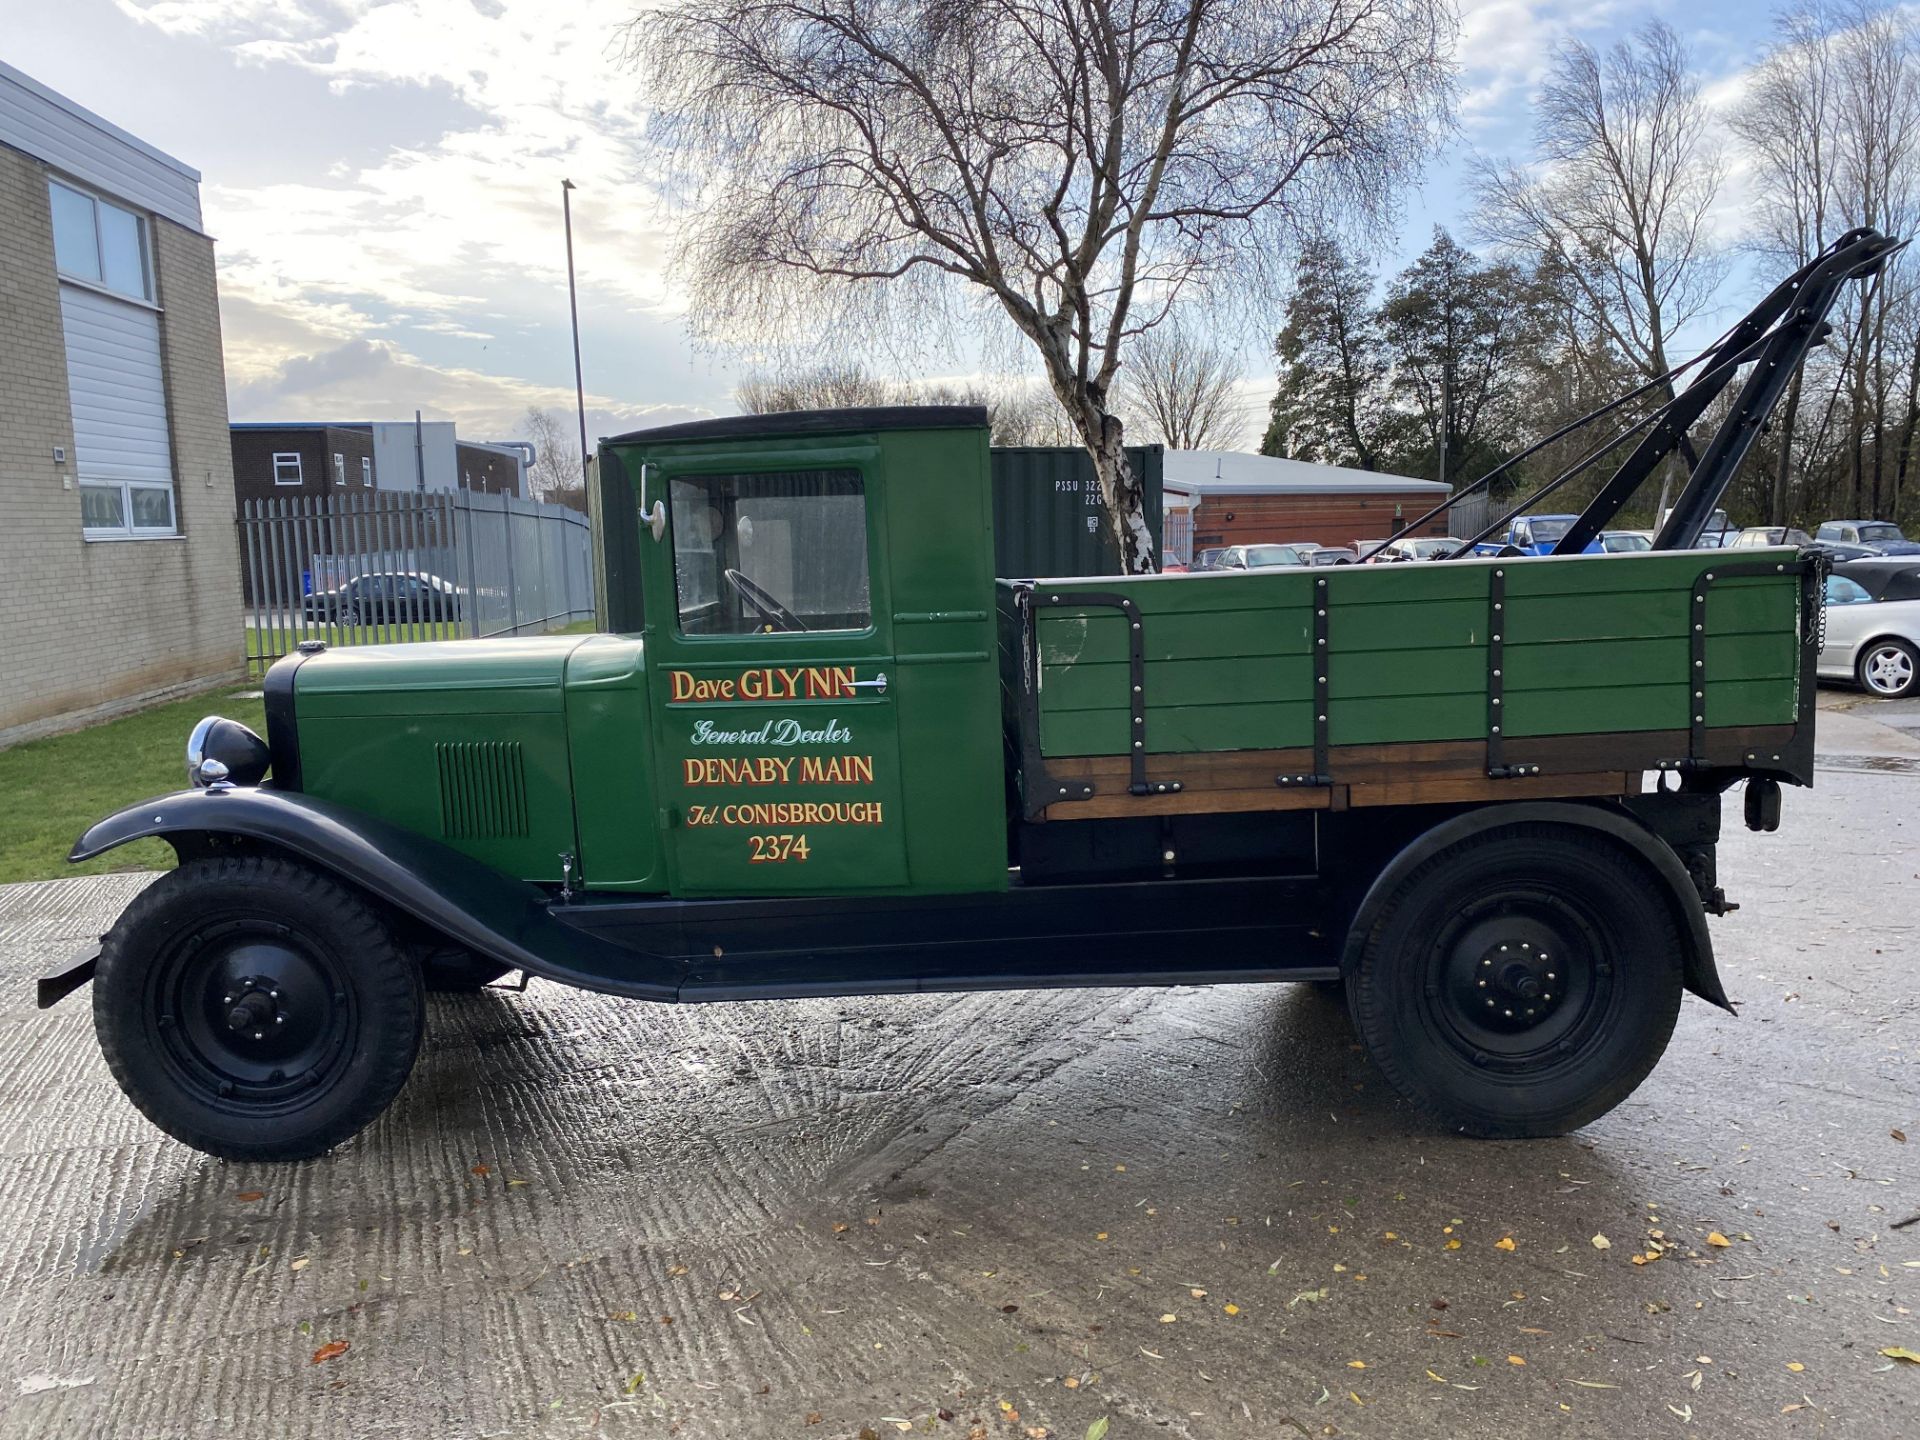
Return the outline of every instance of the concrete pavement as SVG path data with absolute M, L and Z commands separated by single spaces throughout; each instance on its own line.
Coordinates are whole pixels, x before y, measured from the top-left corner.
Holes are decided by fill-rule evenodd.
M 544 986 L 434 1001 L 425 1053 L 402 1099 L 376 1127 L 328 1157 L 298 1166 L 226 1165 L 161 1138 L 120 1098 L 97 1054 L 84 993 L 45 1014 L 32 1009 L 28 978 L 109 920 L 144 880 L 114 875 L 0 889 L 0 1435 L 53 1436 L 1083 1436 L 1104 1417 L 1111 1436 L 1908 1436 L 1920 1431 L 1920 1367 L 1880 1353 L 1920 1344 L 1920 1224 L 1893 1228 L 1920 1211 L 1919 768 L 1920 743 L 1854 708 L 1822 721 L 1820 786 L 1788 793 L 1781 832 L 1749 836 L 1731 805 L 1720 878 L 1743 909 L 1713 926 L 1737 1020 L 1689 999 L 1668 1056 L 1640 1092 L 1602 1121 L 1565 1139 L 1498 1145 L 1436 1136 L 1387 1091 L 1327 999 L 1288 987 L 1091 991 L 652 1008 Z

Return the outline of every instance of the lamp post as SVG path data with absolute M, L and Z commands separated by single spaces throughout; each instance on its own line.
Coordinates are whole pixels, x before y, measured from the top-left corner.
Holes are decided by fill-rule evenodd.
M 584 411 L 584 391 L 581 363 L 579 329 L 570 206 L 570 192 L 576 188 L 570 179 L 563 179 L 563 210 L 566 244 L 574 364 L 576 375 L 576 393 L 582 469 L 583 499 L 590 511 L 591 499 L 587 486 L 588 474 L 588 452 Z

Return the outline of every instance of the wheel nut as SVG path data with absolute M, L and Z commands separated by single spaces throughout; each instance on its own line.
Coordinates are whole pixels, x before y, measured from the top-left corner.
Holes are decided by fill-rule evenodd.
M 253 1034 L 253 1038 L 257 1040 L 263 1039 L 263 1032 L 259 1031 L 255 1031 Z
M 284 1024 L 286 1017 L 283 1015 L 275 1015 L 275 1025 Z

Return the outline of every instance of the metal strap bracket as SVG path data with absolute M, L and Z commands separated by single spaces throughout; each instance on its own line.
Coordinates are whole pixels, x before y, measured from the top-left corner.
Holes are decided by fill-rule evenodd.
M 1145 713 L 1143 620 L 1137 602 L 1121 592 L 1063 591 L 1046 595 L 1046 607 L 1064 606 L 1118 608 L 1128 627 L 1129 794 L 1142 797 L 1183 792 L 1183 782 L 1176 780 L 1148 780 L 1146 765 L 1147 726 Z M 1040 660 L 1038 653 L 1038 598 L 1029 587 L 1021 591 L 1021 602 L 1028 608 L 1028 673 L 1024 678 L 1022 729 L 1026 736 L 1024 763 L 1029 780 L 1027 807 L 1031 816 L 1056 801 L 1092 798 L 1096 787 L 1089 780 L 1057 778 L 1047 773 L 1039 749 L 1038 695 Z
M 1275 783 L 1283 788 L 1326 787 L 1333 785 L 1329 761 L 1330 667 L 1329 642 L 1329 588 L 1327 577 L 1316 577 L 1312 600 L 1312 654 L 1313 693 L 1312 772 L 1304 774 L 1283 774 L 1276 776 Z

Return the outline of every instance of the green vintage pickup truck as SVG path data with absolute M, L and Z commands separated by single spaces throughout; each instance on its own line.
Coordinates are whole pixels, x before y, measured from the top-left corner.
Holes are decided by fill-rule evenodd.
M 192 1146 L 236 1159 L 309 1157 L 350 1137 L 394 1099 L 414 1063 L 429 984 L 479 985 L 511 971 L 640 1000 L 679 1002 L 1017 987 L 1311 981 L 1343 985 L 1357 1032 L 1392 1083 L 1445 1126 L 1485 1137 L 1557 1134 L 1606 1112 L 1644 1080 L 1666 1046 L 1685 989 L 1725 1006 L 1704 917 L 1727 908 L 1714 869 L 1722 793 L 1742 786 L 1750 826 L 1778 824 L 1781 782 L 1811 783 L 1819 567 L 1798 552 L 1685 550 L 1685 515 L 1711 508 L 1745 445 L 1709 448 L 1656 553 L 1519 555 L 1405 566 L 1087 579 L 994 577 L 986 415 L 971 407 L 755 415 L 656 429 L 602 442 L 598 497 L 607 634 L 350 648 L 305 644 L 266 675 L 267 736 L 210 716 L 189 738 L 190 789 L 129 807 L 79 838 L 76 861 L 153 834 L 170 840 L 182 863 L 136 897 L 101 944 L 40 982 L 43 1005 L 91 980 L 98 1038 L 117 1081 L 153 1123 Z M 1756 345 L 1808 345 L 1824 311 L 1790 298 L 1724 355 L 1761 360 L 1727 423 L 1748 440 L 1777 375 Z

